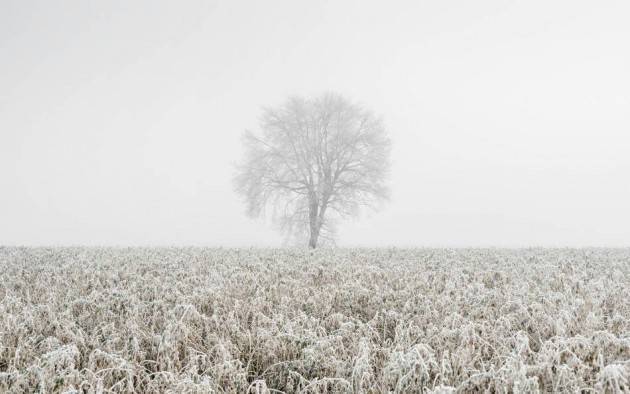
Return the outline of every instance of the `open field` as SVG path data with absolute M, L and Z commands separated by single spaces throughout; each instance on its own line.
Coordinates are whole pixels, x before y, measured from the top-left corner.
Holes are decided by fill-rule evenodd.
M 0 392 L 284 392 L 289 393 L 464 392 L 489 390 L 495 392 L 615 392 L 630 391 L 630 249 L 566 250 L 385 250 L 319 250 L 315 251 L 202 249 L 46 249 L 0 248 Z

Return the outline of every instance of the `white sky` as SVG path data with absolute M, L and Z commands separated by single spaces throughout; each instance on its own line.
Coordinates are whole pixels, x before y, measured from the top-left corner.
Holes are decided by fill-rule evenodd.
M 459 246 L 629 246 L 630 235 L 630 1 L 292 1 L 1 1 L 0 6 L 0 244 L 176 245 L 187 244 L 220 246 L 279 245 L 281 239 L 266 222 L 249 220 L 231 187 L 232 165 L 241 157 L 240 136 L 244 129 L 256 129 L 261 106 L 279 104 L 290 94 L 311 95 L 332 89 L 381 113 L 393 139 L 392 199 L 385 209 L 340 227 L 340 245 Z

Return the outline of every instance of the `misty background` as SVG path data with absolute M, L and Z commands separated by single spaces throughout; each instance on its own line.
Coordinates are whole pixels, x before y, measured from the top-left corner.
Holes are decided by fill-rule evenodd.
M 360 102 L 383 117 L 392 140 L 391 200 L 383 210 L 339 226 L 340 246 L 627 246 L 630 239 L 630 50 L 629 1 L 437 1 L 379 2 L 241 1 L 45 2 L 4 0 L 0 4 L 0 245 L 149 245 L 280 246 L 282 238 L 267 222 L 250 220 L 232 188 L 233 164 L 243 156 L 240 136 L 245 129 L 256 130 L 262 105 L 274 106 L 293 94 L 310 96 L 331 90 Z

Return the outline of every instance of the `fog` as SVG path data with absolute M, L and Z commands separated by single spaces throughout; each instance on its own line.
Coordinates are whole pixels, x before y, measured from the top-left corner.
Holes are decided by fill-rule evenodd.
M 381 114 L 392 140 L 391 198 L 385 208 L 341 225 L 338 244 L 349 246 L 628 246 L 630 235 L 630 50 L 630 3 L 622 1 L 461 1 L 358 2 L 354 1 L 90 2 L 3 1 L 0 5 L 0 245 L 153 245 L 280 246 L 282 239 L 267 221 L 249 219 L 232 186 L 233 165 L 243 154 L 239 138 L 245 129 L 256 130 L 262 106 L 276 105 L 291 95 L 309 96 L 333 90 Z

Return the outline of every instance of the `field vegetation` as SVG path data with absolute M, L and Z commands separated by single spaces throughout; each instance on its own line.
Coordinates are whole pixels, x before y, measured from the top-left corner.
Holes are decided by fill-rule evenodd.
M 156 393 L 161 392 L 288 393 L 611 392 L 630 392 L 630 250 L 614 249 L 445 250 L 347 249 L 296 250 L 43 248 L 0 248 L 0 393 Z

